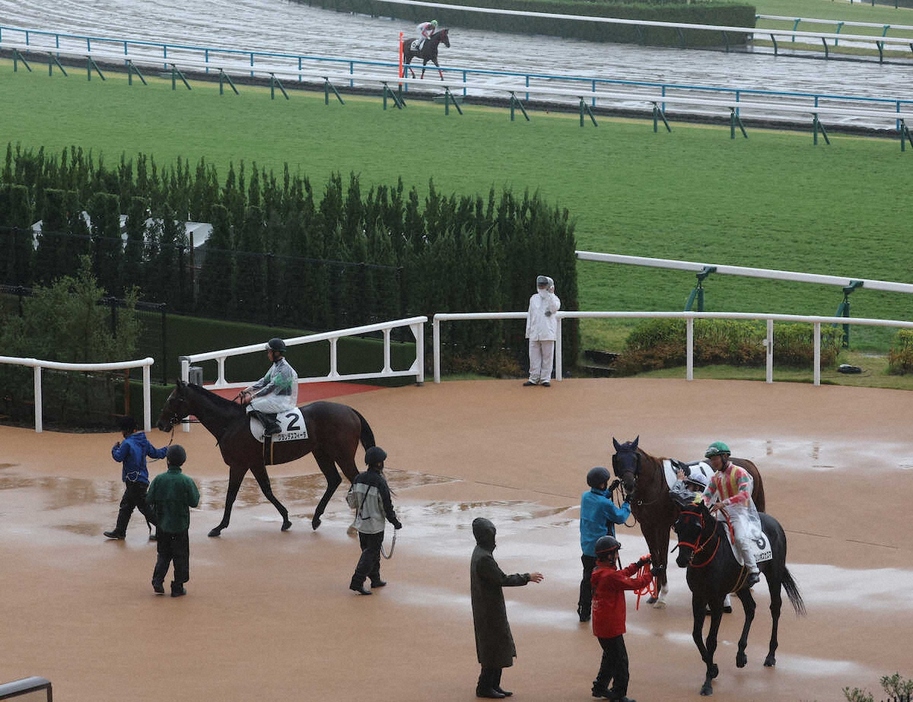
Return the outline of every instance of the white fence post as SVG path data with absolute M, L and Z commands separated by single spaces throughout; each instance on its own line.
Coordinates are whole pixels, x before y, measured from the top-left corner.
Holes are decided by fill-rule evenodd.
M 36 433 L 43 433 L 43 403 L 42 372 L 44 368 L 55 370 L 83 372 L 125 370 L 135 368 L 143 368 L 144 425 L 148 430 L 151 420 L 151 372 L 150 367 L 155 363 L 151 356 L 141 360 L 106 363 L 67 363 L 19 357 L 0 356 L 0 363 L 8 365 L 15 365 L 33 368 L 33 390 L 34 394 L 35 428 Z
M 40 434 L 43 430 L 43 413 L 42 390 L 42 367 L 36 363 L 34 367 L 33 381 L 35 418 L 35 431 Z

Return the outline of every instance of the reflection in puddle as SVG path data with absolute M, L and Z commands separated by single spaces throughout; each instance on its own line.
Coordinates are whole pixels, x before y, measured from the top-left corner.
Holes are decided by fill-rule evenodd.
M 61 525 L 58 527 L 66 531 L 82 536 L 87 536 L 94 537 L 99 535 L 99 526 L 94 523 L 78 523 L 76 524 L 69 524 Z

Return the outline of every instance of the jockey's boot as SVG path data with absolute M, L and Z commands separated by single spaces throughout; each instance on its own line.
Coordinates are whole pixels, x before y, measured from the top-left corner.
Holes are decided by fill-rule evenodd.
M 759 582 L 760 576 L 759 572 L 755 571 L 749 573 L 746 582 L 746 587 L 751 588 Z
M 263 425 L 265 435 L 271 436 L 281 431 L 281 427 L 276 419 L 276 414 L 268 414 L 258 410 L 251 410 L 248 414 L 258 420 Z

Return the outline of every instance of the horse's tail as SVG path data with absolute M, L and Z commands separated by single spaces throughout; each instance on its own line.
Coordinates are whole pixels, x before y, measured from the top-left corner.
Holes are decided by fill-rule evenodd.
M 783 586 L 792 605 L 797 615 L 801 616 L 806 614 L 806 608 L 797 584 L 788 569 L 784 566 L 783 570 L 782 581 Z
M 362 445 L 365 450 L 376 445 L 375 437 L 373 431 L 365 418 L 358 411 L 353 409 L 360 421 L 361 426 L 360 439 Z

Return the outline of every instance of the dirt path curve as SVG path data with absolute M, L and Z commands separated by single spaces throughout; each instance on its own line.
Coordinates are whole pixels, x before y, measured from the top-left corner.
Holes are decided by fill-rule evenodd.
M 403 526 L 393 559 L 382 564 L 388 587 L 371 597 L 357 597 L 346 589 L 359 549 L 346 530 L 352 518 L 341 493 L 334 498 L 317 533 L 308 524 L 323 483 L 312 458 L 272 469 L 274 490 L 290 509 L 294 528 L 281 534 L 279 517 L 248 478 L 236 505 L 231 525 L 218 540 L 205 535 L 219 520 L 228 476 L 211 436 L 200 427 L 174 438 L 188 450 L 187 471 L 201 486 L 202 506 L 192 514 L 190 595 L 181 599 L 154 597 L 149 583 L 155 550 L 136 516 L 124 542 L 107 542 L 100 533 L 113 526 L 121 490 L 118 468 L 108 453 L 118 435 L 68 435 L 0 427 L 0 681 L 41 674 L 54 682 L 55 698 L 66 702 L 310 700 L 471 701 L 477 673 L 468 596 L 468 563 L 473 544 L 469 526 L 474 516 L 489 516 L 499 528 L 498 560 L 506 572 L 541 570 L 546 581 L 506 593 L 519 657 L 502 682 L 522 702 L 587 699 L 599 658 L 598 644 L 574 614 L 579 576 L 578 507 L 587 469 L 610 461 L 611 438 L 634 439 L 651 454 L 694 460 L 711 440 L 721 439 L 758 464 L 765 478 L 769 509 L 783 523 L 789 538 L 789 565 L 803 592 L 809 613 L 800 620 L 788 609 L 782 618 L 777 668 L 762 668 L 769 631 L 766 588 L 755 588 L 759 604 L 745 670 L 734 667 L 738 614 L 723 621 L 715 700 L 842 700 L 845 685 L 880 692 L 878 678 L 896 671 L 911 678 L 913 559 L 908 515 L 913 504 L 913 393 L 802 385 L 706 381 L 574 380 L 528 389 L 515 381 L 458 382 L 373 391 L 342 398 L 365 415 L 390 457 L 387 471 Z M 689 596 L 681 570 L 671 572 L 670 607 L 663 611 L 629 603 L 630 694 L 641 701 L 697 699 L 703 669 L 690 637 Z M 634 560 L 647 550 L 637 528 L 621 530 L 624 558 Z M 154 430 L 150 437 L 159 446 L 170 438 Z

